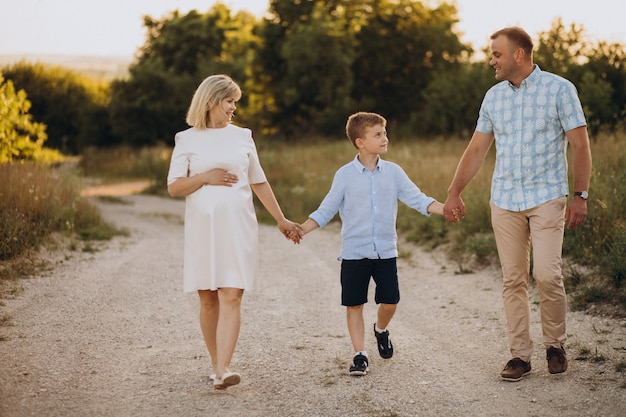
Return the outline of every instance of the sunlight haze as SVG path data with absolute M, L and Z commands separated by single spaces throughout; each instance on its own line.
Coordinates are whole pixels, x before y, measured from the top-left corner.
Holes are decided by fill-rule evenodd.
M 0 55 L 39 55 L 43 54 L 132 57 L 139 47 L 144 43 L 145 35 L 142 24 L 144 15 L 160 18 L 177 8 L 182 14 L 194 9 L 200 12 L 206 12 L 215 2 L 195 0 L 111 0 L 104 1 L 88 0 L 0 0 Z M 622 0 L 595 0 L 591 2 L 574 2 L 570 0 L 527 0 L 523 2 L 483 0 L 456 0 L 460 21 L 455 28 L 462 41 L 471 43 L 477 51 L 488 44 L 490 34 L 503 27 L 511 25 L 521 25 L 536 39 L 537 32 L 549 30 L 554 19 L 561 16 L 566 27 L 572 23 L 583 24 L 588 40 L 593 41 L 604 40 L 626 43 L 626 29 L 622 20 L 626 13 L 626 3 Z M 257 0 L 225 0 L 224 4 L 234 11 L 245 10 L 261 17 L 268 8 L 269 1 Z M 437 1 L 425 1 L 431 5 L 437 5 Z

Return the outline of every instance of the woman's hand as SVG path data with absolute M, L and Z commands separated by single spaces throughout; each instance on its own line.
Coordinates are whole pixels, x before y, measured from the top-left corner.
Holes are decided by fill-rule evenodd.
M 279 222 L 278 227 L 281 232 L 287 239 L 292 240 L 294 244 L 299 244 L 303 236 L 303 231 L 299 224 L 293 222 L 286 219 L 283 221 Z
M 224 186 L 230 187 L 238 182 L 238 177 L 234 173 L 229 173 L 226 169 L 217 168 L 205 172 L 198 175 L 202 175 L 203 182 L 205 185 Z

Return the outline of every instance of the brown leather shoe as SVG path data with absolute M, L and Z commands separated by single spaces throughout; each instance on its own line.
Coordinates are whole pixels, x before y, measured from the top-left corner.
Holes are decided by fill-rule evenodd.
M 550 374 L 557 374 L 565 372 L 567 370 L 568 364 L 565 352 L 563 348 L 551 347 L 547 349 L 547 353 L 548 369 Z
M 531 370 L 531 366 L 530 361 L 526 362 L 519 358 L 512 358 L 506 365 L 504 369 L 501 373 L 501 378 L 506 381 L 515 382 L 521 380 L 523 376 L 525 376 L 529 374 Z

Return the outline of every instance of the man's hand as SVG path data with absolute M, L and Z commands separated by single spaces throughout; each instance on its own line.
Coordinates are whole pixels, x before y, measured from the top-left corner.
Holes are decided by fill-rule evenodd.
M 443 212 L 445 219 L 450 222 L 457 223 L 465 217 L 465 206 L 463 201 L 460 195 L 456 196 L 451 196 L 449 195 L 444 205 Z
M 571 200 L 566 209 L 565 216 L 565 220 L 567 224 L 567 229 L 572 229 L 577 227 L 585 221 L 587 213 L 587 201 L 580 197 L 574 196 Z

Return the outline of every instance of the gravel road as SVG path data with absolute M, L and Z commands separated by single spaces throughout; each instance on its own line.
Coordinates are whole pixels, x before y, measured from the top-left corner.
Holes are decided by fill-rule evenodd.
M 53 271 L 25 280 L 23 292 L 0 303 L 0 315 L 11 317 L 7 326 L 0 327 L 0 417 L 39 416 L 139 416 L 363 416 L 380 417 L 421 416 L 626 416 L 626 371 L 617 371 L 616 364 L 626 364 L 626 320 L 570 312 L 568 319 L 570 369 L 563 376 L 549 376 L 541 341 L 538 304 L 534 304 L 533 334 L 536 342 L 532 374 L 518 383 L 500 381 L 499 372 L 509 358 L 500 295 L 500 274 L 495 268 L 464 275 L 455 274 L 456 265 L 437 253 L 428 253 L 401 242 L 403 251 L 411 250 L 412 256 L 398 261 L 402 300 L 389 329 L 396 350 L 392 360 L 378 358 L 374 337 L 369 332 L 370 372 L 366 377 L 351 377 L 346 373 L 352 353 L 345 322 L 345 311 L 339 301 L 339 228 L 335 225 L 310 233 L 298 247 L 283 238 L 275 227 L 261 226 L 261 288 L 244 296 L 242 330 L 231 368 L 242 374 L 242 383 L 225 391 L 215 391 L 209 383 L 209 359 L 199 330 L 197 295 L 181 293 L 184 201 L 143 195 L 128 195 L 116 201 L 98 201 L 104 215 L 111 223 L 129 230 L 131 235 L 97 245 L 97 252 L 65 252 L 52 255 Z M 375 306 L 372 301 L 364 308 L 369 329 L 375 318 Z

